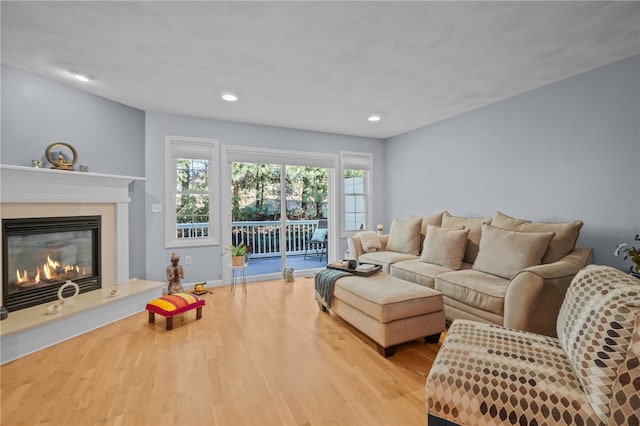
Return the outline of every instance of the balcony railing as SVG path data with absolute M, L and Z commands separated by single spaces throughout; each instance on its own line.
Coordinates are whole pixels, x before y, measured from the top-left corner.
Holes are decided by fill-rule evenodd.
M 233 221 L 232 226 L 232 244 L 245 243 L 250 249 L 250 258 L 280 256 L 281 243 L 280 232 L 281 221 Z M 307 240 L 318 226 L 318 220 L 292 220 L 286 222 L 285 237 L 285 250 L 287 255 L 303 254 Z M 208 223 L 203 223 L 177 224 L 178 238 L 195 238 L 208 236 Z

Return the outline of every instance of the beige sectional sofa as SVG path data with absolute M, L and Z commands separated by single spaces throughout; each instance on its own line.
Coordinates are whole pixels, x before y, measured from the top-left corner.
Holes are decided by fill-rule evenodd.
M 447 320 L 469 319 L 556 337 L 556 319 L 566 291 L 572 279 L 578 271 L 588 264 L 591 256 L 591 249 L 575 247 L 583 222 L 545 223 L 516 219 L 499 212 L 488 218 L 473 218 L 457 217 L 445 212 L 439 214 L 421 217 L 412 216 L 405 220 L 394 220 L 389 233 L 372 240 L 371 233 L 360 233 L 348 239 L 350 255 L 362 262 L 382 265 L 384 271 L 395 277 L 434 289 L 442 293 Z

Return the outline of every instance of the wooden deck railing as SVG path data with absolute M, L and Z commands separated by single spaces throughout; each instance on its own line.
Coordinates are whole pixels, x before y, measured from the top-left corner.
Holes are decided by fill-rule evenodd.
M 250 257 L 254 258 L 263 257 L 279 256 L 281 248 L 280 233 L 281 221 L 233 221 L 232 226 L 232 244 L 245 243 L 250 249 Z M 286 255 L 300 254 L 304 253 L 306 241 L 311 236 L 318 225 L 318 220 L 292 220 L 286 222 L 285 243 Z M 208 237 L 208 223 L 193 223 L 191 224 L 178 224 L 177 228 L 178 238 Z

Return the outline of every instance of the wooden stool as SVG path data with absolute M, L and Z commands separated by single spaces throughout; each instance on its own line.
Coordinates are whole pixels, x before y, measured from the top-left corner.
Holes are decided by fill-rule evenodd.
M 156 313 L 166 318 L 166 330 L 171 330 L 173 327 L 173 316 L 195 309 L 196 309 L 196 321 L 202 317 L 202 307 L 206 302 L 195 295 L 187 293 L 175 293 L 177 294 L 163 296 L 146 304 L 146 310 L 149 312 L 148 323 L 154 323 Z

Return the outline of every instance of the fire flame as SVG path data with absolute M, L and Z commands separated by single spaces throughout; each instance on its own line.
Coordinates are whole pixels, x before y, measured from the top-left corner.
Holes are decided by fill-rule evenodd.
M 47 264 L 50 265 L 51 269 L 59 268 L 61 266 L 59 262 L 57 261 L 53 261 L 48 255 L 47 257 Z
M 69 274 L 74 274 L 72 273 L 80 274 L 80 267 L 77 265 L 68 265 L 62 266 L 60 262 L 52 259 L 48 254 L 47 257 L 47 261 L 43 263 L 41 267 L 35 267 L 35 277 L 31 278 L 25 269 L 22 273 L 16 268 L 16 284 L 23 284 L 31 282 L 38 285 L 43 280 L 52 281 L 69 278 Z M 86 268 L 82 267 L 82 275 L 86 275 Z
M 50 270 L 49 264 L 46 264 L 46 262 L 43 266 L 43 270 L 45 277 L 47 280 L 51 280 L 53 278 L 53 274 L 51 268 Z
M 17 282 L 20 283 L 26 282 L 28 279 L 27 271 L 25 269 L 23 274 L 21 277 L 19 270 L 16 270 Z
M 79 266 L 75 265 L 76 266 L 69 265 L 65 266 L 64 269 L 63 269 L 65 273 L 72 271 L 79 272 Z

